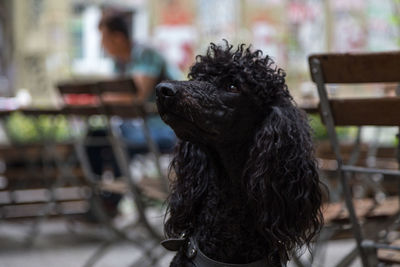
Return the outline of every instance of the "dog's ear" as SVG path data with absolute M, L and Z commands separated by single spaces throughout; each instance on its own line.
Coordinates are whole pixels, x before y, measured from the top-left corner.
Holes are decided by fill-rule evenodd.
M 196 214 L 196 210 L 203 198 L 210 180 L 215 174 L 211 161 L 203 149 L 197 145 L 186 141 L 180 141 L 176 148 L 175 154 L 170 166 L 170 175 L 171 189 L 171 193 L 168 202 L 168 214 L 169 218 L 165 220 L 164 228 L 165 232 L 168 237 L 178 237 L 184 230 L 188 235 L 193 225 L 192 221 Z
M 284 107 L 272 107 L 261 127 L 256 134 L 253 146 L 250 150 L 250 155 L 243 173 L 245 186 L 252 211 L 256 221 L 255 226 L 270 244 L 270 249 L 275 250 L 275 253 L 289 252 L 304 244 L 309 245 L 312 239 L 319 230 L 322 224 L 322 217 L 320 209 L 321 199 L 321 191 L 316 162 L 313 153 L 313 145 L 307 118 L 300 110 L 290 104 Z

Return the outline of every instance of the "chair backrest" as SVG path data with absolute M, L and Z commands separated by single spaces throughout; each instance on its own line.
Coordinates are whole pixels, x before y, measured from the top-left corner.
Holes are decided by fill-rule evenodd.
M 121 78 L 123 79 L 106 80 L 102 81 L 76 82 L 61 83 L 57 86 L 60 94 L 64 101 L 64 109 L 65 113 L 77 115 L 93 115 L 98 114 L 110 116 L 115 115 L 127 118 L 143 117 L 148 113 L 152 113 L 156 111 L 153 105 L 142 105 L 134 104 L 133 101 L 137 92 L 135 84 L 132 78 Z
M 354 125 L 359 126 L 367 125 L 380 126 L 400 126 L 400 119 L 398 115 L 400 110 L 400 97 L 361 98 L 355 99 L 330 99 L 324 84 L 385 83 L 400 82 L 400 52 L 337 54 L 328 54 L 310 55 L 309 60 L 312 79 L 317 85 L 320 101 L 320 107 L 321 115 L 326 126 L 332 148 L 336 157 L 338 173 L 348 212 L 352 225 L 354 236 L 363 266 L 378 266 L 374 251 L 377 247 L 373 241 L 369 241 L 367 248 L 366 241 L 359 222 L 360 208 L 356 206 L 348 179 L 349 173 L 386 174 L 400 176 L 400 171 L 379 169 L 367 163 L 366 167 L 360 166 L 355 166 L 356 162 L 351 161 L 345 166 L 336 132 L 335 126 L 341 125 L 346 126 Z
M 137 89 L 135 84 L 132 78 L 121 78 L 123 79 L 119 79 L 102 81 L 97 82 L 97 84 L 98 92 L 101 94 L 109 92 L 116 93 L 122 93 L 133 94 L 133 95 L 137 93 Z
M 121 79 L 102 81 L 97 82 L 97 93 L 105 114 L 106 115 L 110 116 L 114 115 L 125 118 L 131 118 L 142 117 L 146 116 L 147 112 L 145 108 L 146 104 L 138 104 L 134 102 L 137 92 L 137 88 L 132 78 L 125 78 Z
M 395 52 L 373 53 L 354 53 L 332 54 L 317 54 L 309 56 L 309 61 L 311 72 L 312 80 L 317 83 L 316 72 L 313 71 L 314 64 L 318 61 L 323 72 L 322 74 L 324 83 L 367 83 L 390 82 L 400 82 L 400 51 Z
M 352 125 L 359 126 L 364 125 L 387 126 L 400 126 L 400 116 L 398 116 L 400 108 L 400 98 L 396 97 L 347 99 L 340 100 L 338 99 L 329 99 L 326 90 L 325 84 L 383 83 L 392 82 L 400 82 L 400 51 L 396 52 L 374 53 L 321 54 L 311 55 L 309 59 L 312 80 L 317 84 L 320 97 L 320 106 L 325 124 L 332 118 L 332 123 L 337 126 L 347 126 Z
M 100 102 L 97 91 L 97 86 L 95 82 L 86 81 L 82 82 L 75 81 L 73 82 L 69 82 L 59 83 L 57 86 L 59 92 L 63 100 L 63 111 L 65 114 L 76 115 L 86 115 L 84 116 L 99 114 L 99 108 Z

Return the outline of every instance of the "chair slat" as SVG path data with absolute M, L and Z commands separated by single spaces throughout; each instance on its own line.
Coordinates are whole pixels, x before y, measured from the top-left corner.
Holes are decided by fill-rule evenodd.
M 98 87 L 100 93 L 110 92 L 115 93 L 128 93 L 135 94 L 137 91 L 136 87 L 132 78 L 126 78 L 122 79 L 106 81 L 102 81 L 97 83 Z
M 40 115 L 50 115 L 54 116 L 57 115 L 61 115 L 63 114 L 63 110 L 54 108 L 55 109 L 48 108 L 50 109 L 39 109 L 27 108 L 24 108 L 17 110 L 25 115 L 39 116 Z
M 99 107 L 97 106 L 76 106 L 70 105 L 63 108 L 63 114 L 68 115 L 89 116 L 94 115 L 99 115 L 102 113 Z
M 309 56 L 310 69 L 312 69 L 311 62 L 315 59 L 319 59 L 323 72 L 324 83 L 367 83 L 390 82 L 400 82 L 400 51 L 393 51 L 395 52 L 371 53 L 354 53 L 332 54 L 317 54 Z M 312 79 L 315 83 L 316 80 L 313 72 L 311 72 Z
M 377 98 L 373 99 L 368 98 L 362 99 L 334 99 L 330 100 L 330 104 L 332 111 L 332 113 L 336 126 L 361 126 L 365 125 L 376 126 L 400 126 L 400 97 L 387 97 L 383 98 Z
M 399 264 L 400 262 L 400 251 L 393 250 L 387 249 L 378 249 L 377 255 L 380 261 L 391 264 Z M 390 244 L 393 246 L 400 246 L 400 240 L 396 240 L 392 243 Z
M 91 82 L 71 82 L 69 83 L 61 83 L 57 85 L 59 91 L 61 95 L 76 94 L 97 94 L 97 83 Z
M 103 107 L 105 107 L 105 111 L 107 115 L 114 116 L 118 116 L 122 118 L 136 118 L 145 116 L 145 111 L 143 107 L 142 106 L 126 105 L 122 105 L 108 104 Z
M 134 105 L 125 103 L 123 104 L 114 103 L 110 104 L 104 104 L 104 110 L 107 115 L 116 116 L 118 116 L 124 118 L 133 118 L 142 117 L 148 115 L 154 115 L 158 114 L 157 108 L 155 104 L 153 103 L 146 103 L 143 105 Z
M 308 114 L 318 114 L 319 112 L 319 110 L 318 105 L 302 105 L 304 106 L 299 106 L 299 108 L 303 110 Z

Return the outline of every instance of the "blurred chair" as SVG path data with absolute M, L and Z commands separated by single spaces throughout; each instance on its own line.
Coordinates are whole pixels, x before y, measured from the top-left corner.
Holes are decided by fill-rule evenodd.
M 26 239 L 28 246 L 32 245 L 40 231 L 40 225 L 48 216 L 61 216 L 85 213 L 88 205 L 87 187 L 83 180 L 75 158 L 73 148 L 67 141 L 62 142 L 56 141 L 56 136 L 58 124 L 53 122 L 60 114 L 60 110 L 28 109 L 20 109 L 19 112 L 28 117 L 38 135 L 39 140 L 22 143 L 14 142 L 6 127 L 2 127 L 8 136 L 10 144 L 5 144 L 0 147 L 0 157 L 4 165 L 1 176 L 3 186 L 0 189 L 0 218 L 8 221 L 28 218 L 34 219 Z M 53 126 L 52 131 L 44 132 L 39 122 L 45 115 Z M 2 122 L 7 121 L 16 111 L 1 111 L 0 116 Z
M 333 152 L 325 141 L 315 141 L 316 152 L 316 156 L 319 163 L 319 173 L 321 182 L 326 186 L 329 193 L 322 207 L 324 222 L 324 226 L 320 234 L 313 244 L 312 253 L 309 258 L 301 257 L 297 255 L 293 255 L 293 262 L 297 267 L 311 266 L 315 267 L 319 266 L 323 267 L 324 265 L 327 243 L 330 240 L 344 237 L 348 237 L 349 214 L 346 211 L 345 204 L 340 198 L 342 191 L 341 186 L 336 184 L 337 173 L 337 166 Z M 361 145 L 361 127 L 359 127 L 353 144 L 340 145 L 348 164 L 360 161 L 360 157 L 363 159 L 365 147 Z M 341 259 L 337 266 L 348 266 L 356 256 L 356 250 Z M 300 106 L 308 115 L 314 116 L 319 114 L 318 104 L 314 106 Z M 362 205 L 362 202 L 357 205 Z
M 320 101 L 320 113 L 328 132 L 330 142 L 336 161 L 338 174 L 342 188 L 347 211 L 345 215 L 349 217 L 352 227 L 352 231 L 357 245 L 357 249 L 364 267 L 371 266 L 377 266 L 381 262 L 396 262 L 397 252 L 400 248 L 390 245 L 392 230 L 398 230 L 398 224 L 391 224 L 397 220 L 399 208 L 399 198 L 384 198 L 354 199 L 351 184 L 351 178 L 356 174 L 365 174 L 358 179 L 368 179 L 373 182 L 369 175 L 380 174 L 386 177 L 400 177 L 400 171 L 392 169 L 379 168 L 362 165 L 358 165 L 359 161 L 351 161 L 346 165 L 335 126 L 400 126 L 399 112 L 400 108 L 400 97 L 332 99 L 327 92 L 326 84 L 380 83 L 385 82 L 400 82 L 400 52 L 388 52 L 386 53 L 346 54 L 328 54 L 310 55 L 309 61 L 312 80 L 317 84 Z M 373 217 L 385 217 L 385 222 L 370 225 L 368 231 L 366 222 Z M 394 249 L 390 253 L 383 249 Z M 381 236 L 381 230 L 385 230 L 385 234 Z
M 90 116 L 97 115 L 104 116 L 106 134 L 102 136 L 92 136 L 82 135 L 76 141 L 76 150 L 80 161 L 92 190 L 96 216 L 101 219 L 102 223 L 115 234 L 116 238 L 103 244 L 88 261 L 84 266 L 93 266 L 113 243 L 119 240 L 127 240 L 142 250 L 153 267 L 160 256 L 153 253 L 161 240 L 161 229 L 150 224 L 148 210 L 148 199 L 156 199 L 162 202 L 166 200 L 168 188 L 167 179 L 162 172 L 160 164 L 160 153 L 157 146 L 151 137 L 147 124 L 149 115 L 156 112 L 155 105 L 148 103 L 141 105 L 134 104 L 133 101 L 136 90 L 133 79 L 124 79 L 96 82 L 78 83 L 64 83 L 58 85 L 59 91 L 65 102 L 64 112 L 70 116 L 71 125 L 77 125 L 76 118 L 83 118 L 84 125 L 88 126 L 88 120 Z M 142 178 L 133 177 L 130 166 L 130 158 L 127 150 L 131 146 L 121 135 L 118 123 L 113 123 L 115 118 L 124 119 L 138 118 L 142 120 L 144 134 L 148 147 L 148 152 L 152 154 L 158 174 L 158 179 Z M 129 196 L 133 199 L 138 214 L 137 221 L 121 229 L 114 224 L 102 206 L 99 192 L 106 191 Z M 110 181 L 102 179 L 101 175 L 94 173 L 91 162 L 87 154 L 87 145 L 95 146 L 111 145 L 112 152 L 115 156 L 120 173 L 120 177 L 116 177 Z M 130 237 L 131 229 L 141 227 L 145 229 L 145 238 L 153 244 L 148 247 L 142 237 Z M 83 101 L 82 105 L 68 103 L 68 97 L 78 97 L 83 94 L 89 101 Z M 118 96 L 118 94 L 124 97 L 113 97 L 115 101 L 107 101 L 110 95 Z M 142 266 L 138 263 L 131 266 Z M 135 231 L 140 234 L 144 232 Z

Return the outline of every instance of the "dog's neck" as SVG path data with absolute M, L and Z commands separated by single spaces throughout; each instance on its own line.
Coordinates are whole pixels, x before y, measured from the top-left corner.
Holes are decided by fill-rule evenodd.
M 239 181 L 242 177 L 243 169 L 245 165 L 247 160 L 250 147 L 250 142 L 239 142 L 241 143 L 229 144 L 224 144 L 216 146 L 216 151 L 218 155 L 218 158 L 225 172 L 230 180 L 235 182 Z
M 208 156 L 212 157 L 217 169 L 214 184 L 209 186 L 207 195 L 201 202 L 201 208 L 199 207 L 198 219 L 200 218 L 201 223 L 195 223 L 200 226 L 194 229 L 194 237 L 196 238 L 201 250 L 208 256 L 215 260 L 226 262 L 246 263 L 250 261 L 259 260 L 266 255 L 258 248 L 263 247 L 262 239 L 253 224 L 254 220 L 248 216 L 251 216 L 245 202 L 247 197 L 242 187 L 242 180 L 243 170 L 247 162 L 250 148 L 250 142 L 236 142 L 238 143 L 218 146 L 207 149 Z M 243 244 L 243 240 L 252 240 L 252 242 Z M 253 250 L 257 250 L 259 254 L 253 254 Z M 215 201 L 210 203 L 209 199 Z M 218 216 L 214 215 L 217 211 Z M 251 253 L 252 257 L 248 258 Z

